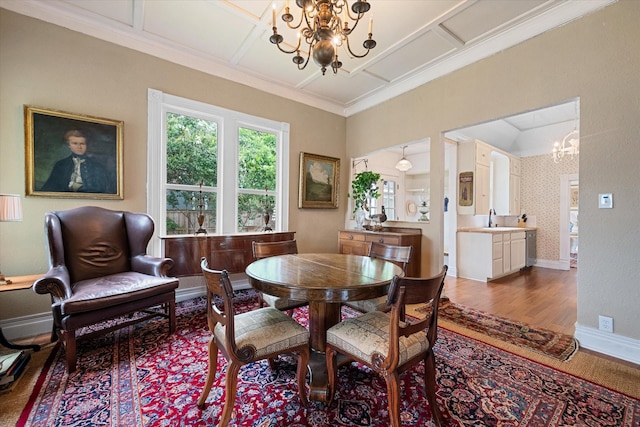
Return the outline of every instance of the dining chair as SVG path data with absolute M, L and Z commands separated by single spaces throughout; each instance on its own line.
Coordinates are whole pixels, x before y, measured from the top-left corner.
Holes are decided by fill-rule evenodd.
M 400 403 L 401 395 L 399 375 L 420 362 L 424 361 L 424 380 L 427 398 L 435 424 L 439 427 L 443 425 L 442 415 L 438 407 L 435 392 L 435 383 L 436 379 L 434 347 L 437 339 L 438 308 L 446 274 L 448 268 L 445 264 L 439 274 L 428 278 L 412 278 L 395 276 L 391 284 L 387 299 L 391 309 L 390 313 L 373 311 L 343 321 L 328 329 L 326 337 L 326 361 L 328 369 L 328 403 L 332 403 L 336 390 L 338 367 L 338 355 L 340 355 L 340 366 L 355 361 L 367 366 L 385 379 L 387 387 L 390 425 L 396 427 L 400 426 Z M 423 319 L 410 319 L 406 322 L 401 321 L 401 308 L 408 304 L 428 303 L 432 306 L 430 313 Z
M 406 273 L 406 268 L 411 258 L 412 246 L 397 246 L 376 242 L 372 242 L 370 246 L 368 256 L 372 258 L 378 258 L 396 263 L 401 267 L 404 273 Z M 381 311 L 386 312 L 390 311 L 390 307 L 387 303 L 387 295 L 379 297 L 365 300 L 350 301 L 343 303 L 361 312 Z
M 218 364 L 218 351 L 222 352 L 228 363 L 225 384 L 226 397 L 219 426 L 228 426 L 235 402 L 239 369 L 244 365 L 266 359 L 271 359 L 281 354 L 290 353 L 297 353 L 297 379 L 299 396 L 303 405 L 307 405 L 306 377 L 310 355 L 308 330 L 283 312 L 272 307 L 265 307 L 242 313 L 236 314 L 233 303 L 233 290 L 227 271 L 210 270 L 205 257 L 201 258 L 201 267 L 207 289 L 207 321 L 212 334 L 209 344 L 208 373 L 202 393 L 197 402 L 198 408 L 203 409 L 216 376 Z M 222 301 L 221 308 L 216 302 Z
M 263 242 L 253 241 L 252 244 L 253 257 L 257 260 L 273 256 L 291 254 L 297 254 L 298 252 L 296 240 L 285 240 L 287 241 Z M 290 315 L 293 313 L 293 309 L 303 306 L 308 305 L 307 301 L 294 300 L 287 298 L 275 296 L 259 292 L 260 303 L 260 307 L 267 305 L 286 312 Z

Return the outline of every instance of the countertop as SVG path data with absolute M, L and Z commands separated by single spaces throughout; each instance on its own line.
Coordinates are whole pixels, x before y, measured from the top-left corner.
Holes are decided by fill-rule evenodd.
M 538 229 L 535 227 L 490 227 L 492 228 L 486 227 L 461 227 L 456 230 L 459 232 L 467 232 L 490 233 L 501 233 L 508 232 L 529 231 L 534 231 Z

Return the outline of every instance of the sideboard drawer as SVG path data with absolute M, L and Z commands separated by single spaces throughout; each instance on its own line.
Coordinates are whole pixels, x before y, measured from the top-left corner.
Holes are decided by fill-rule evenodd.
M 344 240 L 361 241 L 365 241 L 365 236 L 361 233 L 353 233 L 346 231 L 340 231 L 339 234 L 339 239 Z
M 378 235 L 374 234 L 370 234 L 365 236 L 367 242 L 375 242 L 398 246 L 401 245 L 401 240 L 402 240 L 399 236 L 391 235 L 384 235 L 382 234 Z

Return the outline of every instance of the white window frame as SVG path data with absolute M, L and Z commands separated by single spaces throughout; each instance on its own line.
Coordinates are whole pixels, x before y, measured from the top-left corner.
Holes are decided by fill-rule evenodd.
M 237 208 L 238 188 L 237 184 L 238 166 L 238 128 L 242 127 L 276 134 L 276 159 L 277 165 L 275 197 L 275 224 L 270 224 L 275 231 L 284 231 L 288 230 L 289 170 L 289 124 L 261 118 L 200 102 L 164 93 L 154 89 L 148 89 L 148 130 L 147 153 L 147 211 L 154 219 L 156 225 L 149 252 L 157 256 L 162 254 L 160 237 L 166 237 L 166 190 L 171 187 L 166 181 L 166 114 L 170 112 L 199 118 L 218 123 L 218 170 L 216 218 L 216 235 L 237 234 Z

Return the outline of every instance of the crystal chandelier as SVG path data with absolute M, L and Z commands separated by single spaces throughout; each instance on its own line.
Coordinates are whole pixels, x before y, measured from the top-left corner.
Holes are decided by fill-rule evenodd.
M 579 133 L 577 129 L 574 129 L 563 138 L 561 142 L 556 141 L 552 151 L 553 159 L 555 163 L 559 163 L 564 157 L 566 154 L 572 161 L 579 153 Z
M 301 8 L 301 15 L 297 24 L 292 24 L 294 17 L 290 12 L 289 0 L 287 0 L 284 13 L 282 19 L 290 29 L 299 30 L 297 43 L 294 49 L 290 50 L 284 49 L 282 45 L 284 38 L 277 32 L 275 2 L 273 6 L 273 34 L 269 39 L 271 43 L 276 44 L 279 50 L 287 54 L 295 53 L 293 60 L 299 70 L 305 69 L 311 56 L 321 68 L 323 76 L 329 66 L 335 74 L 343 66 L 338 56 L 338 48 L 343 45 L 351 56 L 358 58 L 364 57 L 376 46 L 376 42 L 372 39 L 372 18 L 369 22 L 368 38 L 363 42 L 363 47 L 367 50 L 361 56 L 353 52 L 350 45 L 349 37 L 357 26 L 364 14 L 370 10 L 370 4 L 365 0 L 356 0 L 349 9 L 348 0 L 295 0 L 296 5 Z M 303 40 L 308 45 L 306 59 L 299 53 Z

